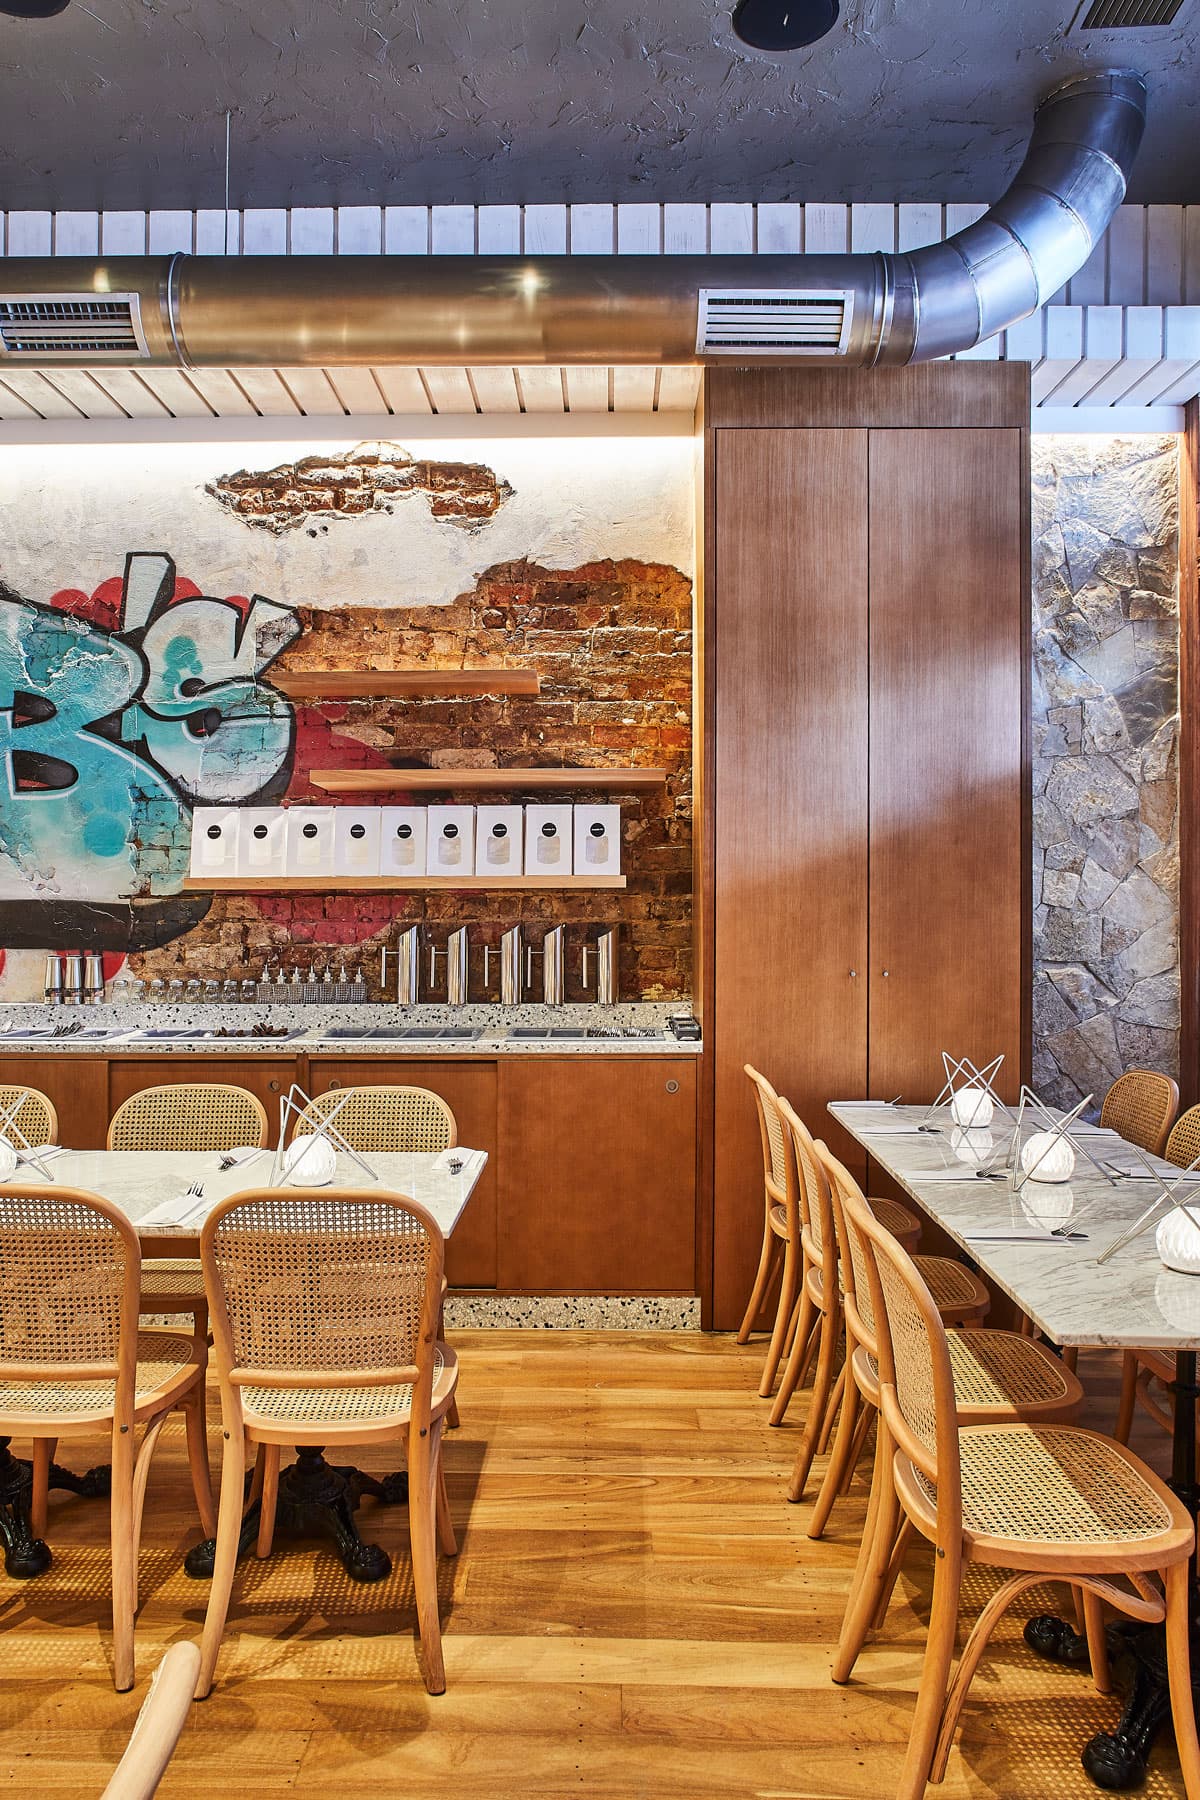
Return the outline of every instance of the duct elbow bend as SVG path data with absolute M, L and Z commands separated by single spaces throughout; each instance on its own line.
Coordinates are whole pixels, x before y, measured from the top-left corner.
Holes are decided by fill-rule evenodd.
M 974 347 L 1043 306 L 1086 262 L 1122 202 L 1145 124 L 1147 94 L 1143 77 L 1129 71 L 1110 71 L 1073 78 L 1053 91 L 1039 107 L 1026 156 L 1007 192 L 982 218 L 944 242 L 908 255 L 914 297 L 915 328 L 910 361 L 927 361 Z

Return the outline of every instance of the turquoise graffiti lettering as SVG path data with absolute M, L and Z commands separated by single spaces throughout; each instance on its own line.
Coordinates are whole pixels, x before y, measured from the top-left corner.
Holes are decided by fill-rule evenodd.
M 176 892 L 187 869 L 191 802 L 234 803 L 250 799 L 291 771 L 295 717 L 285 698 L 258 678 L 301 629 L 293 611 L 256 595 L 247 608 L 208 596 L 172 602 L 175 566 L 165 554 L 138 554 L 127 557 L 120 628 L 115 631 L 14 596 L 0 596 L 0 897 L 36 894 L 97 901 Z

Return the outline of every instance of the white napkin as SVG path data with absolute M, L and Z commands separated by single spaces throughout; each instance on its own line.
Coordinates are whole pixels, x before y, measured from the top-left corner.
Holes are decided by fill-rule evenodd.
M 214 1201 L 207 1196 L 197 1197 L 183 1193 L 159 1204 L 137 1221 L 138 1227 L 157 1226 L 180 1226 L 188 1224 L 207 1213 Z
M 474 1162 L 482 1157 L 485 1153 L 462 1146 L 456 1146 L 447 1149 L 437 1155 L 431 1165 L 433 1172 L 440 1174 L 449 1173 L 462 1173 Z

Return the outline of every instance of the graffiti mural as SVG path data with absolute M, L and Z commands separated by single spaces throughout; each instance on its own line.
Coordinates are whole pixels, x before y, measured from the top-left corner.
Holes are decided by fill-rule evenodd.
M 47 606 L 0 585 L 0 939 L 10 945 L 61 941 L 64 935 L 114 948 L 167 941 L 196 922 L 208 907 L 205 896 L 174 901 L 188 868 L 192 804 L 236 804 L 275 799 L 286 789 L 292 768 L 296 724 L 290 704 L 261 677 L 302 629 L 293 610 L 256 594 L 247 599 L 207 597 L 177 577 L 174 560 L 163 552 L 128 553 L 115 604 L 108 582 L 92 596 L 65 590 Z M 140 905 L 146 914 L 135 928 L 134 912 Z

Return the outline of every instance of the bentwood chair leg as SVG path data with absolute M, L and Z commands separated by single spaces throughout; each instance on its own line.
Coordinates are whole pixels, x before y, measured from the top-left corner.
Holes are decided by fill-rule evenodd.
M 165 1410 L 150 1419 L 144 1430 L 141 1444 L 135 1459 L 132 1482 L 131 1523 L 133 1554 L 132 1603 L 135 1616 L 139 1605 L 138 1580 L 139 1549 L 146 1490 L 150 1467 L 158 1440 L 169 1413 Z
M 745 1313 L 737 1335 L 737 1343 L 743 1345 L 748 1342 L 764 1303 L 779 1241 L 767 1226 L 764 1231 L 764 1235 L 757 1272 Z
M 1178 1751 L 1187 1800 L 1200 1800 L 1200 1746 L 1198 1742 L 1192 1689 L 1189 1650 L 1188 1587 L 1188 1563 L 1180 1562 L 1164 1571 L 1166 1598 L 1166 1640 L 1169 1690 Z
M 847 1383 L 838 1419 L 838 1427 L 832 1455 L 826 1470 L 807 1532 L 808 1538 L 816 1540 L 822 1537 L 836 1499 L 842 1491 L 852 1463 L 861 1399 L 857 1383 L 851 1378 Z
M 1112 1691 L 1112 1687 L 1105 1635 L 1105 1626 L 1103 1606 L 1099 1596 L 1085 1588 L 1082 1592 L 1082 1606 L 1093 1682 L 1097 1692 L 1105 1696 Z
M 226 1620 L 235 1572 L 244 1501 L 245 1445 L 239 1432 L 236 1439 L 224 1433 L 222 1469 L 214 1568 L 201 1646 L 201 1667 L 196 1686 L 196 1699 L 204 1699 L 211 1690 Z
M 212 1487 L 208 1455 L 205 1381 L 202 1375 L 194 1389 L 183 1402 L 183 1406 L 190 1477 L 204 1539 L 216 1537 L 216 1509 Z
M 408 1463 L 409 1475 L 409 1518 L 412 1564 L 418 1618 L 420 1667 L 427 1691 L 432 1695 L 444 1694 L 446 1686 L 437 1589 L 437 1537 L 436 1514 L 442 1425 L 440 1419 L 431 1424 L 428 1435 L 410 1434 Z
M 785 1351 L 786 1340 L 794 1311 L 799 1275 L 798 1247 L 789 1241 L 786 1246 L 774 1325 L 760 1382 L 759 1395 L 764 1398 L 771 1396 L 780 1363 Z
M 840 1415 L 848 1380 L 847 1364 L 844 1360 L 839 1371 L 832 1395 L 827 1405 L 817 1446 L 817 1455 L 827 1454 L 837 1420 Z
M 835 1301 L 827 1304 L 822 1316 L 818 1361 L 804 1433 L 789 1483 L 788 1498 L 796 1502 L 803 1498 L 811 1465 L 821 1433 L 833 1383 L 833 1365 L 841 1326 L 840 1311 Z M 775 1424 L 782 1420 L 781 1394 L 772 1413 L 770 1423 Z
M 878 1600 L 887 1578 L 900 1510 L 895 1490 L 892 1467 L 893 1449 L 889 1433 L 880 1418 L 871 1495 L 861 1545 L 832 1670 L 832 1680 L 840 1684 L 848 1681 L 877 1609 Z
M 769 1423 L 775 1425 L 782 1422 L 793 1394 L 803 1379 L 811 1359 L 814 1337 L 820 1333 L 822 1317 L 805 1286 L 802 1291 L 796 1324 L 782 1379 L 769 1416 Z
M 269 1556 L 272 1549 L 278 1497 L 281 1449 L 278 1444 L 267 1444 L 262 1446 L 263 1456 L 263 1474 L 259 1522 L 255 1554 L 258 1559 L 263 1560 Z
M 955 1648 L 961 1576 L 961 1549 L 953 1545 L 939 1548 L 935 1556 L 934 1585 L 929 1630 L 913 1722 L 896 1800 L 924 1800 L 945 1709 Z
M 862 1455 L 875 1413 L 875 1409 L 864 1402 L 856 1431 L 855 1438 L 840 1492 L 843 1497 L 850 1492 L 855 1470 Z
M 1128 1444 L 1134 1416 L 1137 1392 L 1139 1368 L 1136 1355 L 1127 1349 L 1123 1354 L 1119 1405 L 1117 1419 L 1113 1435 L 1119 1443 Z
M 123 1431 L 114 1426 L 112 1442 L 110 1518 L 114 1638 L 114 1681 L 117 1692 L 127 1692 L 134 1684 L 134 1620 L 136 1605 L 135 1589 L 136 1585 L 134 1522 L 134 1437 L 132 1427 Z
M 439 1455 L 438 1464 L 436 1519 L 439 1549 L 444 1556 L 451 1557 L 457 1555 L 458 1545 L 450 1512 L 445 1480 L 444 1461 Z
M 32 1492 L 30 1506 L 30 1528 L 35 1539 L 44 1538 L 47 1526 L 49 1470 L 57 1444 L 57 1439 L 38 1438 L 33 1440 L 32 1451 Z

